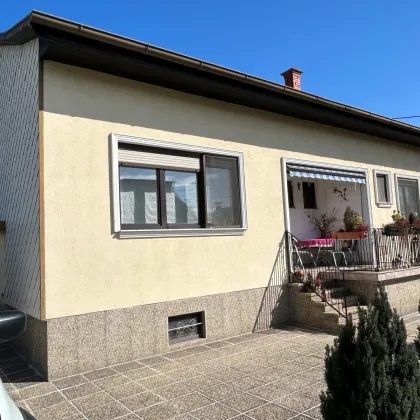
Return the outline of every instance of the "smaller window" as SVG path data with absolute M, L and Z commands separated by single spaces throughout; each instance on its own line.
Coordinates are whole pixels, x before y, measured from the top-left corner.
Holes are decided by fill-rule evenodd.
M 378 201 L 381 202 L 387 202 L 389 201 L 387 183 L 387 179 L 386 175 L 382 174 L 378 174 L 376 179 L 378 190 Z
M 207 203 L 207 224 L 212 227 L 229 226 L 241 227 L 240 200 L 239 191 L 238 162 L 236 158 L 231 158 L 216 156 L 205 156 L 205 186 Z
M 204 338 L 204 312 L 197 312 L 199 313 L 186 314 L 177 316 L 169 317 L 168 320 L 168 330 L 169 344 L 174 344 L 180 342 L 194 339 L 199 338 Z
M 303 198 L 304 204 L 304 208 L 307 209 L 317 209 L 316 202 L 315 183 L 307 182 L 302 182 Z
M 288 198 L 289 208 L 295 208 L 294 202 L 293 189 L 292 181 L 290 180 L 287 181 L 288 194 Z
M 378 207 L 388 207 L 392 205 L 392 198 L 390 176 L 390 172 L 375 171 L 375 187 L 376 203 Z

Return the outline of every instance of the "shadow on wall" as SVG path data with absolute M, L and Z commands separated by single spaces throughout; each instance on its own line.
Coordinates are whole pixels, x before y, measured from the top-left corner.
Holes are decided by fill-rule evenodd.
M 418 149 L 410 146 L 345 130 L 236 105 L 179 92 L 105 74 L 55 63 L 47 62 L 45 67 L 44 100 L 44 110 L 53 113 L 94 120 L 140 127 L 207 138 L 240 143 L 336 159 L 416 171 L 420 169 Z
M 287 287 L 288 279 L 287 263 L 286 240 L 286 235 L 284 235 L 279 247 L 275 260 L 268 285 L 265 291 L 254 327 L 252 332 L 263 331 L 271 328 L 275 328 L 289 323 L 289 299 Z

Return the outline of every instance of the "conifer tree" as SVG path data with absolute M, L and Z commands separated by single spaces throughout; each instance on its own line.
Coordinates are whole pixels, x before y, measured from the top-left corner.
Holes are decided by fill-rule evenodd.
M 418 326 L 417 331 L 418 331 L 417 336 L 415 340 L 415 347 L 417 351 L 417 352 L 420 359 L 420 326 Z
M 326 349 L 325 374 L 328 391 L 321 393 L 321 409 L 324 420 L 420 420 L 420 371 L 418 359 L 414 349 L 407 345 L 407 337 L 404 321 L 391 309 L 385 289 L 382 285 L 378 290 L 374 300 L 367 310 L 359 308 L 359 319 L 357 328 L 350 322 L 345 327 L 332 346 Z

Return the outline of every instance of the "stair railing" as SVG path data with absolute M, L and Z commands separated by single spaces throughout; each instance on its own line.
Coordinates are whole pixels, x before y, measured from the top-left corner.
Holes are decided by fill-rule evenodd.
M 289 232 L 286 232 L 286 249 L 289 277 L 289 282 L 299 283 L 303 283 L 302 290 L 313 293 L 317 296 L 327 305 L 348 321 L 349 321 L 348 311 L 347 290 L 344 274 L 337 263 L 337 257 L 345 259 L 344 253 L 334 251 L 337 255 L 333 254 L 331 250 L 319 250 L 315 255 L 309 248 L 307 249 L 298 246 L 299 239 Z

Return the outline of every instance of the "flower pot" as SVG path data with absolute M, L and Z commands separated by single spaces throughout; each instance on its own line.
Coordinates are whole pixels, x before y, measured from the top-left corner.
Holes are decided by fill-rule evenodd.
M 394 228 L 389 226 L 384 228 L 383 232 L 385 236 L 407 236 L 409 233 L 411 228 L 407 227 Z
M 299 275 L 293 274 L 292 277 L 292 282 L 295 283 L 303 283 L 304 279 L 304 276 L 303 275 Z
M 331 236 L 335 239 L 342 240 L 357 240 L 362 239 L 367 237 L 367 231 L 355 231 L 351 232 L 333 232 Z

